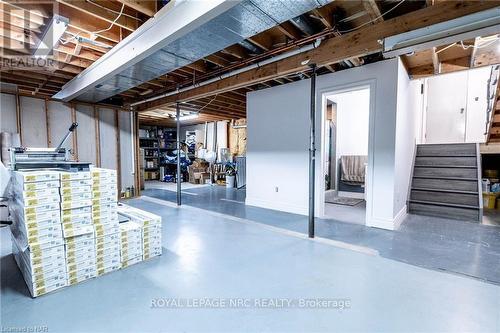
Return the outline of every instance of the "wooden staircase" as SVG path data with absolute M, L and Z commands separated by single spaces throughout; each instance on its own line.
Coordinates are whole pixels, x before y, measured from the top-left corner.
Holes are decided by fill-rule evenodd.
M 411 188 L 408 205 L 410 213 L 415 214 L 448 218 L 471 221 L 480 221 L 482 217 L 482 198 L 479 175 L 478 171 L 480 167 L 478 149 L 476 144 L 426 144 L 428 145 L 417 145 Z

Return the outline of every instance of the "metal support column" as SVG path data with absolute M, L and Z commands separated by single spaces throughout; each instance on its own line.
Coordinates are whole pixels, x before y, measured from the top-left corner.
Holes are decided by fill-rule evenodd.
M 176 123 L 177 129 L 176 138 L 177 160 L 177 191 L 176 195 L 177 199 L 177 205 L 180 206 L 181 204 L 181 178 L 182 180 L 181 171 L 181 165 L 180 161 L 181 155 L 180 131 L 180 106 L 178 101 L 176 104 L 176 118 L 177 122 Z
M 315 115 L 316 97 L 316 65 L 312 63 L 311 68 L 312 68 L 311 79 L 310 112 L 310 137 L 309 160 L 309 205 L 308 228 L 308 234 L 309 238 L 314 238 L 315 228 L 315 219 L 314 215 L 315 211 L 315 154 L 316 150 L 315 143 L 315 123 L 316 119 Z

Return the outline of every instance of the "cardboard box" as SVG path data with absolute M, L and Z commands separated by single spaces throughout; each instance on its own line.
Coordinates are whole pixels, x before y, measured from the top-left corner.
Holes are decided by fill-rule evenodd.
M 117 171 L 113 169 L 97 168 L 92 168 L 91 171 L 92 178 L 104 178 L 109 179 L 109 178 L 117 180 Z
M 24 187 L 24 184 L 29 183 L 37 182 L 58 181 L 59 179 L 59 171 L 42 170 L 38 171 L 12 171 L 12 177 L 15 182 L 20 185 Z
M 70 273 L 76 271 L 77 271 L 88 268 L 95 270 L 96 268 L 96 258 L 95 257 L 88 259 L 79 261 L 71 262 L 73 263 L 68 263 L 66 267 L 67 267 L 68 277 Z
M 127 267 L 138 263 L 142 261 L 142 256 L 140 256 L 126 260 L 122 260 L 122 268 L 126 268 Z
M 15 198 L 19 204 L 27 208 L 32 207 L 45 206 L 53 204 L 58 204 L 61 200 L 60 196 L 58 194 L 54 196 L 49 196 L 34 198 L 27 198 L 19 197 L 15 196 Z
M 88 280 L 97 276 L 97 271 L 95 266 L 93 267 L 85 267 L 78 270 L 72 271 L 68 273 L 68 285 L 72 285 Z
M 13 184 L 19 188 L 25 191 L 38 191 L 48 189 L 55 189 L 53 188 L 59 189 L 60 187 L 60 181 L 58 180 L 52 180 L 54 181 L 37 182 L 31 183 L 17 184 L 14 182 Z
M 60 185 L 62 189 L 73 188 L 81 187 L 85 187 L 92 186 L 92 180 L 90 179 L 79 179 L 81 180 L 76 180 L 60 181 L 61 185 Z
M 65 224 L 69 223 L 77 225 L 87 225 L 92 224 L 92 217 L 90 213 L 84 213 L 82 214 L 77 214 L 66 216 L 63 217 L 61 221 L 64 225 Z
M 105 247 L 108 246 L 116 245 L 120 246 L 121 244 L 121 237 L 120 233 L 115 233 L 117 234 L 112 234 L 106 235 L 102 237 L 96 237 L 95 239 L 95 243 L 96 249 L 100 249 Z
M 117 212 L 117 208 L 118 206 L 116 202 L 111 202 L 109 203 L 97 205 L 93 205 L 91 209 L 93 217 L 100 217 L 101 215 L 105 216 L 112 213 L 116 213 Z
M 64 238 L 68 238 L 89 234 L 94 234 L 94 228 L 92 224 L 81 224 L 65 223 L 67 224 L 63 224 L 63 234 Z
M 91 206 L 92 205 L 92 201 L 89 199 L 85 200 L 75 201 L 70 201 L 62 202 L 61 205 L 61 210 L 67 210 Z
M 75 194 L 87 193 L 92 192 L 92 188 L 90 185 L 86 185 L 84 186 L 78 186 L 73 188 L 73 187 L 60 188 L 60 195 L 63 196 L 72 196 Z
M 70 209 L 62 210 L 60 214 L 63 221 L 64 223 L 64 218 L 67 217 L 72 217 L 84 215 L 86 214 L 91 215 L 92 213 L 92 207 L 90 206 L 87 206 L 83 207 Z
M 92 188 L 92 192 L 108 192 L 106 191 L 114 192 L 118 192 L 117 185 L 116 183 L 104 183 L 100 184 L 93 184 Z
M 94 228 L 96 237 L 102 237 L 106 235 L 118 233 L 120 230 L 118 224 L 96 224 L 98 225 L 94 225 Z
M 84 192 L 78 193 L 79 192 L 68 194 L 62 194 L 61 197 L 61 201 L 65 203 L 65 202 L 78 201 L 82 201 L 91 200 L 92 198 L 92 194 L 89 190 L 88 192 Z
M 121 262 L 119 263 L 108 266 L 100 265 L 98 263 L 97 268 L 97 275 L 99 276 L 121 269 Z
M 48 197 L 59 196 L 59 187 L 54 187 L 50 188 L 42 189 L 38 189 L 27 191 L 29 190 L 20 189 L 15 193 L 18 194 L 21 199 L 34 199 Z
M 97 189 L 92 191 L 92 197 L 93 199 L 110 198 L 114 199 L 113 201 L 117 202 L 117 189 L 115 185 L 114 188 L 106 187 L 108 188 L 102 189 Z
M 42 216 L 47 216 L 43 214 L 41 214 L 50 211 L 59 211 L 60 202 L 57 202 L 33 206 L 25 206 L 20 202 L 16 200 L 10 206 L 14 206 L 19 212 L 20 218 L 26 221 L 31 220 L 27 217 L 32 214 L 31 219 L 39 219 Z M 51 216 L 53 214 L 47 214 Z
M 60 174 L 60 181 L 65 181 L 86 180 L 91 179 L 91 173 L 88 171 L 79 171 L 71 172 L 61 171 Z

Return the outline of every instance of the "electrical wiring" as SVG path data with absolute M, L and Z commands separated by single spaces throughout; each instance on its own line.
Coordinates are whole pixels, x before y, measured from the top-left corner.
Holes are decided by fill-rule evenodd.
M 89 3 L 105 10 L 116 14 L 118 14 L 121 12 L 116 11 L 101 5 L 91 0 L 85 0 Z M 122 13 L 122 15 L 138 21 L 143 22 L 141 19 L 125 13 Z
M 385 12 L 373 19 L 359 26 L 352 29 L 346 30 L 340 30 L 337 32 L 342 33 L 347 33 L 358 30 L 359 29 L 374 22 L 379 19 L 384 17 L 386 15 L 394 10 L 399 6 L 407 0 L 402 0 L 399 2 L 394 6 Z
M 484 38 L 480 38 L 480 40 L 485 40 L 487 41 L 486 43 L 482 45 L 477 46 L 475 45 L 464 45 L 463 41 L 457 42 L 458 43 L 453 43 L 435 52 L 438 54 L 450 48 L 455 46 L 460 47 L 465 50 L 472 48 L 476 49 L 480 49 L 488 47 L 492 45 L 500 40 L 500 38 L 497 34 L 496 36 L 493 36 Z M 490 41 L 486 40 L 493 39 Z
M 108 31 L 115 25 L 118 20 L 122 15 L 125 7 L 125 4 L 123 3 L 120 11 L 118 15 L 107 29 L 100 30 L 98 31 L 92 32 L 92 34 L 97 34 Z

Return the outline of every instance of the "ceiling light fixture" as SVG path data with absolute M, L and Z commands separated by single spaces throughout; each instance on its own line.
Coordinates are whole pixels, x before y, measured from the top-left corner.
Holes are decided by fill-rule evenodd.
M 179 117 L 179 121 L 183 122 L 181 121 L 191 120 L 195 119 L 199 117 L 199 114 L 198 113 L 194 113 L 192 114 L 184 115 Z
M 36 57 L 46 57 L 50 54 L 51 50 L 55 47 L 66 30 L 69 23 L 69 19 L 60 15 L 54 14 L 53 18 L 49 23 L 33 55 Z

